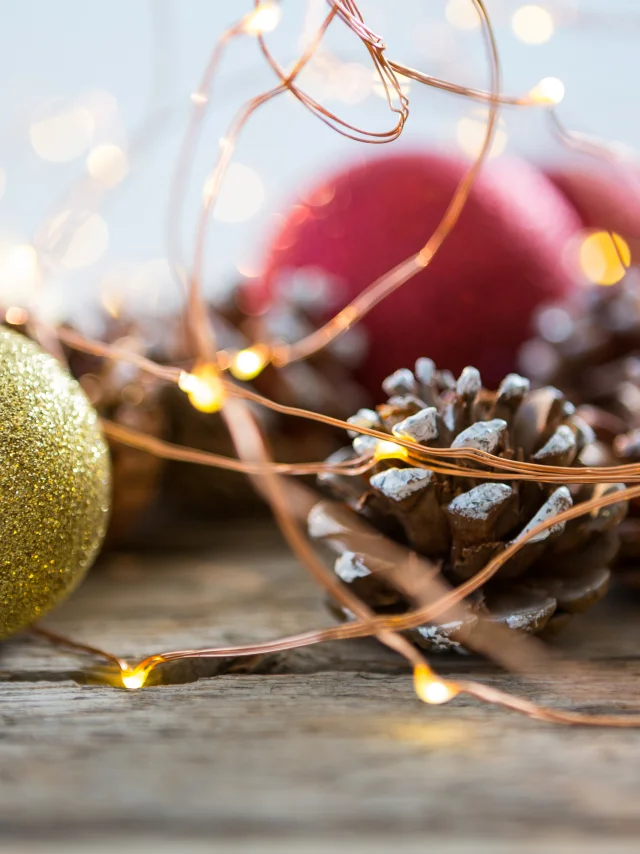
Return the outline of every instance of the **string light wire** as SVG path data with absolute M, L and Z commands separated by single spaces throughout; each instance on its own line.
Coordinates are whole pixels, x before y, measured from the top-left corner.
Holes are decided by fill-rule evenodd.
M 438 227 L 420 250 L 376 281 L 322 328 L 293 344 L 277 344 L 271 349 L 269 361 L 280 367 L 316 353 L 360 319 L 371 308 L 428 265 L 457 222 L 491 146 L 499 105 L 551 105 L 535 90 L 517 99 L 501 95 L 498 54 L 491 23 L 482 0 L 471 0 L 480 17 L 489 59 L 490 91 L 468 90 L 386 60 L 384 42 L 368 28 L 353 0 L 328 0 L 330 11 L 309 47 L 286 75 L 269 52 L 261 31 L 257 30 L 259 48 L 280 81 L 278 86 L 252 99 L 238 114 L 222 147 L 214 173 L 212 192 L 206 196 L 197 231 L 195 256 L 188 287 L 187 318 L 198 356 L 214 366 L 219 359 L 201 288 L 206 223 L 239 134 L 251 115 L 271 98 L 288 90 L 319 118 L 344 135 L 355 134 L 365 142 L 388 141 L 399 136 L 408 115 L 408 100 L 401 89 L 397 74 L 490 104 L 482 148 L 457 188 Z M 320 464 L 309 463 L 294 467 L 275 463 L 269 458 L 259 426 L 246 403 L 253 399 L 277 411 L 345 427 L 345 422 L 290 407 L 282 407 L 223 379 L 226 392 L 221 411 L 240 459 L 235 460 L 177 448 L 110 423 L 104 426 L 111 438 L 159 455 L 182 454 L 182 459 L 241 471 L 255 477 L 292 549 L 329 594 L 356 616 L 352 623 L 267 643 L 205 650 L 180 650 L 151 656 L 133 667 L 120 658 L 85 645 L 67 642 L 86 653 L 101 655 L 121 667 L 123 683 L 130 688 L 142 687 L 152 669 L 165 662 L 194 657 L 223 657 L 271 652 L 328 640 L 376 635 L 412 663 L 420 696 L 428 702 L 446 701 L 460 692 L 542 719 L 558 722 L 618 726 L 639 725 L 639 717 L 592 716 L 548 709 L 474 682 L 450 683 L 436 676 L 416 649 L 399 633 L 461 605 L 466 597 L 493 576 L 504 562 L 533 537 L 555 524 L 640 495 L 640 486 L 634 486 L 581 503 L 529 530 L 463 585 L 403 615 L 379 618 L 336 578 L 315 555 L 293 517 L 286 495 L 292 484 L 281 481 L 281 475 L 315 471 Z M 365 44 L 385 91 L 389 108 L 399 116 L 394 130 L 381 134 L 361 130 L 332 114 L 296 86 L 295 79 L 312 55 L 334 17 L 338 17 Z M 451 475 L 469 476 L 469 469 L 449 461 L 453 458 L 492 467 L 490 471 L 474 468 L 474 477 L 523 479 L 565 478 L 567 469 L 506 460 L 469 449 L 426 449 L 395 435 L 392 440 L 400 449 L 407 449 L 406 458 Z M 172 197 L 178 201 L 174 211 L 181 210 L 181 195 L 199 125 L 207 106 L 213 77 L 225 47 L 232 38 L 247 31 L 245 20 L 224 34 L 212 56 L 196 99 L 194 115 L 178 164 Z M 184 383 L 185 370 L 158 365 L 138 354 L 83 338 L 68 330 L 59 330 L 59 339 L 68 345 L 107 358 L 129 361 L 163 382 Z M 622 466 L 578 471 L 579 482 L 605 482 L 607 477 L 640 478 L 640 467 Z M 364 473 L 372 462 L 368 458 L 329 468 L 353 475 Z M 423 586 L 434 584 L 433 568 L 421 559 Z M 346 424 L 347 428 L 390 442 L 387 434 Z M 49 640 L 66 642 L 48 632 Z

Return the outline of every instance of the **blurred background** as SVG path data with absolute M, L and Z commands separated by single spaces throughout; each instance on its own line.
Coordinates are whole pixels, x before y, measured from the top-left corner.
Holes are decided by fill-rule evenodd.
M 123 299 L 148 311 L 173 312 L 182 299 L 167 265 L 167 208 L 173 170 L 202 72 L 219 33 L 252 7 L 250 3 L 162 0 L 86 4 L 83 0 L 1 0 L 0 47 L 0 304 L 26 305 L 36 292 L 39 310 L 52 321 L 67 316 L 89 329 L 99 307 L 115 312 Z M 640 12 L 634 0 L 554 0 L 553 4 L 527 5 L 511 0 L 487 0 L 502 57 L 505 93 L 521 94 L 549 75 L 563 80 L 567 92 L 559 111 L 568 127 L 636 146 L 640 141 L 640 121 L 630 106 L 638 85 L 634 71 Z M 243 135 L 223 189 L 207 245 L 206 284 L 211 297 L 223 297 L 239 278 L 258 275 L 263 249 L 292 197 L 319 174 L 372 153 L 371 148 L 342 138 L 285 95 L 256 113 Z M 460 84 L 487 86 L 486 61 L 477 17 L 469 0 L 364 0 L 359 4 L 369 26 L 385 37 L 389 57 Z M 199 152 L 194 161 L 180 228 L 185 261 L 189 262 L 201 197 L 228 123 L 243 101 L 275 83 L 252 36 L 232 42 L 215 85 Z M 343 117 L 370 128 L 385 129 L 393 124 L 363 48 L 342 25 L 335 24 L 301 80 L 304 88 Z M 463 99 L 408 82 L 412 110 L 404 135 L 393 147 L 435 146 L 473 156 L 482 139 L 486 111 Z M 504 109 L 492 154 L 523 154 L 539 162 L 559 160 L 564 156 L 541 110 Z M 267 37 L 279 61 L 287 67 L 327 8 L 323 0 L 309 3 L 282 2 L 280 23 Z

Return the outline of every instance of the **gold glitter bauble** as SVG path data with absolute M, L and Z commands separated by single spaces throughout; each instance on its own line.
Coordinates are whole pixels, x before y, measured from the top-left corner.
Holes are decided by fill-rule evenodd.
M 108 519 L 110 498 L 110 464 L 107 446 L 99 427 L 97 415 L 77 382 L 50 356 L 44 353 L 30 340 L 7 329 L 0 329 L 0 638 L 8 636 L 42 617 L 76 587 L 90 566 L 103 539 Z

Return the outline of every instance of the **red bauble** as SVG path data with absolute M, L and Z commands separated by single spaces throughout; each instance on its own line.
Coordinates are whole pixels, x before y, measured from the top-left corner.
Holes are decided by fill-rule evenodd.
M 588 162 L 584 161 L 564 167 L 556 167 L 546 173 L 576 209 L 585 227 L 616 232 L 626 239 L 629 244 L 633 263 L 640 264 L 640 173 L 635 166 L 622 164 L 616 165 L 599 162 L 590 158 Z
M 573 279 L 562 263 L 566 242 L 580 226 L 579 218 L 564 197 L 542 173 L 524 161 L 504 159 L 490 163 L 481 173 L 461 218 L 430 266 L 373 309 L 361 322 L 369 340 L 369 351 L 358 379 L 378 398 L 381 379 L 400 366 L 411 366 L 417 357 L 425 355 L 456 372 L 470 363 L 479 367 L 486 383 L 495 383 L 516 366 L 517 348 L 531 335 L 531 316 L 538 304 L 559 299 L 573 287 Z M 436 227 L 469 164 L 442 154 L 405 153 L 380 157 L 332 175 L 311 189 L 288 211 L 272 240 L 265 260 L 264 275 L 253 294 L 256 303 L 267 304 L 277 298 L 291 269 L 320 268 L 339 282 L 337 301 L 315 318 L 319 323 L 348 302 L 382 274 L 421 248 Z

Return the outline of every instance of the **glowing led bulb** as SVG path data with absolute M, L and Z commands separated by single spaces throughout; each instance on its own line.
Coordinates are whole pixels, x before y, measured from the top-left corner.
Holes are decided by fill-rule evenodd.
M 388 459 L 408 459 L 408 450 L 404 447 L 394 442 L 385 440 L 378 441 L 374 450 L 374 459 L 377 461 Z
M 232 358 L 229 369 L 232 375 L 237 379 L 243 381 L 247 381 L 252 379 L 259 375 L 268 362 L 268 352 L 265 347 L 256 344 L 256 346 L 239 351 Z
M 546 77 L 530 90 L 529 95 L 530 101 L 537 104 L 554 106 L 558 104 L 563 100 L 565 93 L 565 87 L 563 83 L 560 79 L 553 77 Z
M 197 410 L 207 413 L 218 412 L 224 403 L 225 396 L 224 387 L 217 367 L 209 362 L 196 366 L 192 373 L 184 372 L 180 375 L 178 384 L 181 390 L 187 394 L 191 403 Z
M 281 9 L 279 3 L 266 1 L 261 3 L 251 12 L 245 18 L 243 24 L 243 28 L 246 33 L 250 35 L 256 36 L 273 31 L 279 23 L 281 16 Z
M 129 690 L 137 690 L 143 687 L 148 677 L 149 670 L 145 668 L 134 668 L 132 669 L 127 669 L 122 671 L 121 678 L 123 685 Z
M 414 670 L 414 688 L 417 695 L 425 703 L 436 705 L 446 703 L 455 697 L 459 692 L 458 687 L 453 683 L 449 682 L 445 682 L 438 678 L 428 666 L 424 665 L 417 665 Z

